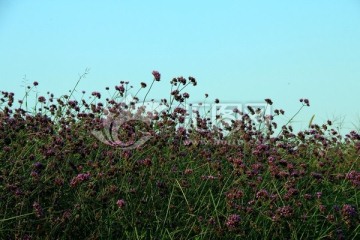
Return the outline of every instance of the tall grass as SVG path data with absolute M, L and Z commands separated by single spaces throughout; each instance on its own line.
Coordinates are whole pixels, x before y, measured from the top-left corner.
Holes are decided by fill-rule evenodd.
M 330 120 L 322 125 L 310 124 L 307 130 L 294 133 L 290 122 L 283 126 L 278 134 L 273 133 L 278 127 L 275 121 L 278 115 L 284 114 L 283 110 L 275 109 L 274 114 L 268 117 L 255 109 L 249 109 L 249 114 L 239 112 L 239 117 L 226 127 L 231 134 L 225 137 L 222 133 L 224 129 L 213 127 L 208 118 L 197 113 L 196 121 L 186 127 L 181 127 L 188 114 L 182 105 L 190 95 L 183 91 L 190 85 L 196 86 L 196 79 L 179 77 L 171 81 L 172 89 L 169 100 L 162 100 L 166 110 L 149 112 L 136 108 L 141 101 L 135 97 L 132 102 L 125 104 L 118 100 L 126 95 L 129 82 L 121 82 L 112 96 L 104 101 L 100 92 L 92 92 L 90 100 L 75 100 L 72 93 L 57 98 L 52 94 L 37 97 L 37 104 L 31 112 L 24 108 L 29 92 L 19 102 L 19 107 L 14 107 L 16 101 L 13 93 L 2 91 L 0 105 L 0 189 L 0 239 L 244 239 L 360 239 L 359 203 L 360 199 L 360 134 L 354 131 L 342 137 L 333 127 Z M 124 149 L 118 144 L 105 144 L 92 135 L 92 131 L 111 131 L 115 130 L 120 140 L 135 142 L 141 138 L 144 131 L 152 137 L 143 144 L 133 149 Z M 118 129 L 111 123 L 108 129 L 104 129 L 104 119 L 111 114 L 119 118 L 135 112 L 151 120 L 148 124 L 140 121 L 125 121 Z M 155 82 L 160 82 L 160 75 L 156 70 L 149 91 Z M 307 99 L 302 99 L 299 111 L 310 104 Z M 39 83 L 34 83 L 28 90 L 36 87 Z M 271 99 L 265 99 L 268 104 L 272 104 Z M 147 87 L 142 83 L 139 90 Z

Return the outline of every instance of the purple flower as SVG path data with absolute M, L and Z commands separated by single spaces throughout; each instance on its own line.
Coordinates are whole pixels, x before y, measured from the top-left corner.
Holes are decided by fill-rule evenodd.
M 310 200 L 312 198 L 311 194 L 306 193 L 305 195 L 304 193 L 304 197 L 306 200 Z
M 293 211 L 291 207 L 289 206 L 283 206 L 285 207 L 280 207 L 276 210 L 277 214 L 281 216 L 286 218 L 291 216 L 293 213 Z
M 43 211 L 39 203 L 35 201 L 33 204 L 33 208 L 36 216 L 39 217 L 43 216 Z
M 186 170 L 185 168 L 184 174 L 188 175 L 193 173 L 193 170 L 188 168 Z
M 100 99 L 101 98 L 101 94 L 98 92 L 92 92 L 92 96 L 94 96 Z
M 201 176 L 202 180 L 212 180 L 216 179 L 216 177 L 212 175 L 203 175 Z
M 343 205 L 343 206 L 341 210 L 342 215 L 345 217 L 355 217 L 357 214 L 356 209 L 352 206 L 348 204 L 347 204 Z
M 42 163 L 38 162 L 37 162 L 33 164 L 34 168 L 39 169 L 43 169 L 44 167 Z
M 270 105 L 274 104 L 273 103 L 271 99 L 267 98 L 266 100 L 265 98 L 265 102 Z
M 197 84 L 196 79 L 193 77 L 189 76 L 188 78 L 189 80 L 193 85 L 194 86 L 198 85 Z
M 38 100 L 40 103 L 44 103 L 46 101 L 45 97 L 41 96 L 39 98 L 38 96 Z
M 183 97 L 185 98 L 189 98 L 191 96 L 189 94 L 185 92 L 184 94 L 183 92 Z
M 241 220 L 240 216 L 236 214 L 233 214 L 231 215 L 227 218 L 226 223 L 227 227 L 233 229 L 231 228 L 235 228 Z
M 146 158 L 144 159 L 139 161 L 140 164 L 146 166 L 151 166 L 152 164 L 152 162 L 150 158 Z
M 124 207 L 126 203 L 125 200 L 121 199 L 119 199 L 116 203 L 119 208 L 123 208 Z
M 310 106 L 309 101 L 308 99 L 304 99 L 304 103 L 308 106 Z
M 256 193 L 256 198 L 259 199 L 267 199 L 269 197 L 269 193 L 264 189 L 262 189 Z
M 119 85 L 121 86 L 115 86 L 115 89 L 121 93 L 124 93 L 125 91 L 125 89 L 123 85 Z
M 89 179 L 90 177 L 90 173 L 82 173 L 80 174 L 79 174 L 71 180 L 70 184 L 73 188 L 74 187 L 80 183 L 84 181 Z
M 316 196 L 319 200 L 321 198 L 322 194 L 322 192 L 316 192 Z
M 318 180 L 324 179 L 323 178 L 323 177 L 321 173 L 313 172 L 311 174 L 312 177 Z
M 161 76 L 159 72 L 154 70 L 152 73 L 152 74 L 154 77 L 156 81 L 160 81 L 160 78 Z

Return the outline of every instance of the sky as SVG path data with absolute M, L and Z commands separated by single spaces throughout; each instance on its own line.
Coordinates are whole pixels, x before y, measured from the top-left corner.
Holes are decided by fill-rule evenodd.
M 209 94 L 208 102 L 213 102 L 216 97 L 223 103 L 247 104 L 264 102 L 265 97 L 274 101 L 273 109 L 279 108 L 284 109 L 286 115 L 278 120 L 287 122 L 301 106 L 299 98 L 309 98 L 311 106 L 302 110 L 294 120 L 293 126 L 306 127 L 315 113 L 314 123 L 322 124 L 329 119 L 337 123 L 346 132 L 360 126 L 360 0 L 313 0 L 291 1 L 286 0 L 230 1 L 164 1 L 113 1 L 107 0 L 80 1 L 0 0 L 0 90 L 12 91 L 21 99 L 24 94 L 24 86 L 39 81 L 38 91 L 44 95 L 49 91 L 58 96 L 65 94 L 74 87 L 80 75 L 89 67 L 89 74 L 78 84 L 78 90 L 106 92 L 105 87 L 113 87 L 121 81 L 129 81 L 137 91 L 142 81 L 151 84 L 153 77 L 150 73 L 155 69 L 161 73 L 161 82 L 155 82 L 148 98 L 168 98 L 170 91 L 170 81 L 173 77 L 194 76 L 199 85 L 185 89 L 190 95 L 190 102 L 203 102 L 205 93 Z

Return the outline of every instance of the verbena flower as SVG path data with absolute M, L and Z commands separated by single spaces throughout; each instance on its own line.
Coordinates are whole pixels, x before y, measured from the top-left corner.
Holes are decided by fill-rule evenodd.
M 155 80 L 158 81 L 160 81 L 161 74 L 157 71 L 154 70 L 152 73 L 152 75 L 153 75 Z
M 285 206 L 283 207 L 279 207 L 276 211 L 276 212 L 279 216 L 287 218 L 292 216 L 293 212 L 293 208 L 292 210 L 291 206 Z
M 119 201 L 118 199 L 116 203 L 119 208 L 124 208 L 126 204 L 125 200 L 123 199 L 119 199 Z
M 237 214 L 233 214 L 229 216 L 228 217 L 226 221 L 226 226 L 231 229 L 235 228 L 240 222 L 241 220 L 240 216 Z
M 353 205 L 348 204 L 344 204 L 341 210 L 341 212 L 343 216 L 348 218 L 353 217 L 355 217 L 357 214 L 355 207 L 351 206 Z
M 70 183 L 71 187 L 75 187 L 76 186 L 80 183 L 84 181 L 89 179 L 90 177 L 90 173 L 81 173 L 79 174 L 70 181 Z
M 33 208 L 36 216 L 38 217 L 42 217 L 43 215 L 43 210 L 39 203 L 35 201 L 33 204 Z
M 46 100 L 46 98 L 44 96 L 40 96 L 39 98 L 38 96 L 38 100 L 40 103 L 44 103 Z

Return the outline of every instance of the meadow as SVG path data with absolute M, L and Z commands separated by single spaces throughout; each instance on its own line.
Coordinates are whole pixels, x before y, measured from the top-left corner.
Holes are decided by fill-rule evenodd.
M 2 91 L 0 97 L 0 239 L 246 239 L 360 239 L 360 134 L 354 130 L 343 136 L 334 128 L 330 120 L 322 124 L 309 123 L 309 128 L 295 133 L 291 121 L 281 127 L 276 124 L 276 118 L 286 113 L 281 109 L 275 109 L 272 115 L 265 115 L 258 109 L 249 108 L 249 113 L 237 111 L 238 119 L 215 128 L 208 117 L 195 112 L 196 121 L 184 126 L 188 112 L 182 107 L 191 98 L 185 89 L 198 85 L 195 78 L 175 77 L 170 82 L 172 91 L 160 101 L 168 110 L 148 112 L 145 107 L 136 107 L 145 102 L 154 84 L 164 83 L 159 72 L 154 71 L 151 85 L 142 82 L 130 103 L 119 101 L 127 96 L 132 89 L 129 82 L 122 82 L 117 86 L 107 89 L 113 97 L 106 98 L 98 90 L 88 95 L 84 91 L 81 97 L 75 97 L 75 89 L 84 76 L 80 77 L 72 92 L 58 97 L 49 92 L 45 95 L 36 95 L 35 106 L 31 106 L 29 99 L 38 82 L 28 85 L 25 94 L 18 100 L 12 92 Z M 309 99 L 299 99 L 299 111 L 305 110 L 310 104 Z M 139 91 L 147 91 L 143 100 L 137 97 Z M 270 98 L 265 100 L 269 107 L 273 104 Z M 216 104 L 221 101 L 215 98 L 212 103 Z M 231 132 L 225 136 L 224 131 Z

